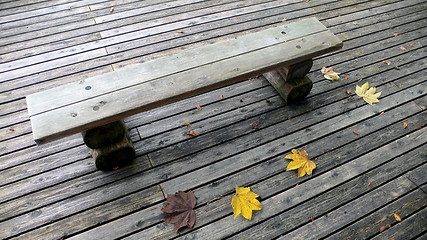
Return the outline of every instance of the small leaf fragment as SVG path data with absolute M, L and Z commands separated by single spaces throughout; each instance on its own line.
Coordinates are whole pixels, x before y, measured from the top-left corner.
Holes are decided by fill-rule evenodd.
M 185 32 L 181 30 L 178 30 L 175 32 L 183 34 Z
M 339 74 L 341 73 L 338 73 L 334 71 L 333 72 L 333 67 L 322 67 L 321 71 L 325 78 L 329 80 L 338 80 L 339 78 Z
M 395 36 L 396 36 L 400 35 L 397 33 L 392 34 Z
M 360 134 L 356 131 L 353 131 L 354 134 L 358 135 Z
M 380 229 L 380 233 L 391 227 L 390 225 L 388 226 L 382 226 Z
M 15 131 L 14 128 L 10 127 L 9 128 L 10 131 Z
M 293 161 L 289 163 L 286 170 L 288 171 L 290 170 L 294 170 L 298 169 L 298 178 L 302 177 L 306 174 L 311 175 L 313 170 L 317 167 L 313 161 L 309 160 L 307 152 L 304 150 L 299 151 L 295 149 L 292 149 L 292 154 L 288 155 L 284 158 L 293 160 Z
M 198 110 L 202 110 L 201 106 L 199 105 L 196 106 Z
M 408 125 L 406 122 L 403 122 L 403 126 L 405 130 L 406 129 Z
M 111 13 L 114 12 L 114 7 L 111 7 L 110 10 Z
M 382 61 L 388 65 L 390 65 L 390 63 L 388 61 L 384 60 Z
M 184 126 L 189 126 L 190 124 L 190 122 L 186 122 L 185 121 Z
M 401 51 L 402 50 L 406 50 L 407 49 L 403 46 L 400 46 Z
M 416 45 L 409 43 L 409 46 L 414 47 Z
M 220 95 L 220 99 L 224 99 L 224 96 L 222 95 Z
M 252 210 L 262 210 L 262 205 L 256 198 L 260 196 L 256 194 L 252 192 L 251 193 L 250 187 L 238 187 L 236 184 L 236 194 L 233 196 L 231 204 L 233 208 L 234 214 L 234 218 L 241 214 L 245 218 L 249 220 L 251 220 L 252 214 Z
M 346 90 L 346 92 L 349 96 L 351 93 L 351 91 L 350 90 Z
M 195 136 L 197 135 L 194 131 L 191 131 L 187 132 L 188 135 Z
M 282 22 L 286 22 L 287 20 L 288 19 L 284 18 L 283 17 Z
M 311 220 L 313 223 L 314 219 L 313 216 L 311 216 Z
M 257 123 L 255 123 L 252 125 L 252 129 L 258 129 L 259 127 Z
M 120 167 L 117 166 L 112 168 L 114 170 L 116 170 Z
M 398 214 L 394 213 L 394 216 L 397 222 L 398 220 L 400 223 L 401 219 L 401 218 Z

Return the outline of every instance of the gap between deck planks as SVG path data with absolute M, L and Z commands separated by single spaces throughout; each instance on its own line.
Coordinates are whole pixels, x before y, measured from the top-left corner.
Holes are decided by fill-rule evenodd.
M 380 69 L 381 67 L 381 72 L 372 71 L 376 68 L 375 67 L 374 65 L 367 67 L 369 66 L 365 66 L 362 68 L 359 67 L 363 65 L 356 65 L 357 67 L 355 71 L 352 72 L 355 74 L 350 77 L 348 77 L 354 80 L 358 77 L 357 72 L 365 69 L 370 70 L 372 70 L 371 74 L 369 74 L 369 78 L 363 79 L 372 82 L 370 81 L 376 81 L 380 78 L 384 76 L 384 78 L 389 78 L 396 79 L 400 78 L 397 76 L 407 76 L 404 78 L 399 82 L 395 82 L 398 86 L 402 85 L 403 88 L 407 88 L 411 83 L 410 81 L 406 82 L 405 81 L 407 78 L 421 76 L 425 74 L 422 69 L 424 63 L 426 62 L 419 57 L 422 56 L 423 52 L 418 52 L 418 53 L 414 55 L 415 52 L 410 52 L 412 53 L 408 53 L 397 56 L 394 58 L 393 62 L 396 63 L 398 62 L 402 69 L 398 70 L 393 69 L 394 65 L 388 66 L 383 66 L 379 65 Z M 64 226 L 68 226 L 75 230 L 69 230 L 71 231 L 78 232 L 82 230 L 77 226 L 81 226 L 82 225 L 77 225 L 72 228 L 73 227 L 73 223 L 76 224 L 80 222 L 80 220 L 79 216 L 85 218 L 84 216 L 90 216 L 90 213 L 94 213 L 89 210 L 85 211 L 87 210 L 81 212 L 82 215 L 76 214 L 78 215 L 74 215 L 68 216 L 61 220 L 54 223 L 51 223 L 45 222 L 46 225 L 43 227 L 34 231 L 35 235 L 32 235 L 33 231 L 27 233 L 22 236 L 29 238 L 39 236 L 57 236 L 61 236 L 55 235 L 64 231 L 62 230 L 67 228 L 61 228 Z M 128 221 L 129 219 L 125 217 L 128 216 L 133 216 L 134 220 L 127 223 L 129 227 L 133 227 L 129 230 L 130 229 L 126 228 L 128 230 L 123 230 L 124 234 L 128 234 L 132 232 L 137 231 L 147 225 L 143 225 L 146 224 L 160 222 L 160 218 L 158 214 L 159 209 L 160 209 L 163 204 L 163 202 L 157 202 L 156 204 L 152 206 L 147 209 L 147 213 L 148 213 L 150 209 L 152 215 L 148 215 L 154 218 L 153 222 L 149 220 L 148 223 L 146 223 L 140 222 L 143 218 L 138 219 L 138 214 L 141 216 L 144 216 L 144 211 L 139 212 L 135 212 L 135 214 L 129 215 L 125 215 L 129 213 L 125 213 L 124 215 L 120 215 L 121 213 L 114 215 L 122 220 L 121 216 L 125 216 L 124 220 Z M 1 159 L 9 159 L 13 160 L 12 163 L 5 163 L 5 161 L 0 161 L 3 163 L 9 165 L 7 166 L 12 166 L 13 162 L 18 163 L 21 161 L 27 162 L 28 166 L 32 166 L 30 161 L 32 161 L 40 156 L 46 155 L 50 152 L 58 152 L 61 151 L 62 146 L 54 150 L 53 149 L 58 145 L 52 144 L 52 148 L 49 152 L 45 153 L 42 152 L 42 150 L 38 151 L 35 155 L 38 157 L 32 157 L 30 156 L 31 152 L 36 149 L 33 149 L 29 148 L 22 151 L 28 153 L 28 155 L 22 155 L 20 154 L 22 150 L 19 150 L 19 148 L 17 148 L 18 152 L 10 153 L 12 154 L 7 154 L 2 156 L 3 158 Z M 402 31 L 407 32 L 408 36 L 407 35 L 408 39 L 414 34 L 418 33 L 418 34 L 422 33 L 422 29 L 418 29 L 414 28 L 414 22 L 417 22 L 415 21 L 407 21 L 405 25 L 401 25 L 400 27 L 395 30 L 399 32 L 399 36 L 395 37 L 393 37 L 389 40 L 397 42 L 395 42 L 388 46 L 393 47 L 393 45 L 396 49 L 398 53 L 399 52 L 401 51 L 397 49 L 400 43 L 401 44 L 406 44 L 405 46 L 408 48 L 407 52 L 413 50 L 407 47 L 407 41 L 403 37 L 400 42 L 396 40 L 403 36 Z M 323 95 L 321 94 L 323 90 L 328 90 L 336 88 L 334 91 L 336 91 L 337 96 L 341 96 L 343 97 L 345 96 L 344 91 L 346 88 L 346 86 L 350 87 L 350 86 L 354 87 L 353 84 L 357 82 L 353 81 L 346 81 L 347 86 L 346 84 L 341 88 L 338 88 L 341 84 L 333 83 L 331 84 L 332 88 L 328 88 L 328 84 L 329 83 L 320 81 L 317 84 L 322 87 L 316 92 L 311 96 L 314 97 L 318 95 L 321 96 L 328 96 L 327 92 Z M 39 192 L 38 191 L 26 196 L 30 196 L 34 198 L 32 199 L 40 199 L 36 196 L 40 193 L 52 193 L 52 188 L 56 188 L 58 194 L 59 192 L 59 188 L 63 187 L 67 183 L 63 183 L 59 185 L 54 185 L 56 181 L 52 181 L 45 184 L 44 187 L 49 191 L 45 191 Z M 348 42 L 349 46 L 353 46 L 354 52 L 356 52 L 358 48 L 362 49 L 362 45 L 365 51 L 366 47 L 370 47 L 371 43 L 369 41 L 365 41 L 365 44 L 360 45 L 360 41 L 361 43 L 363 38 L 357 38 L 357 37 L 353 40 Z M 105 178 L 99 178 L 98 183 L 102 183 L 105 179 L 109 179 L 106 181 L 114 181 L 115 177 L 119 176 L 122 177 L 121 173 L 125 172 L 124 171 L 120 171 L 120 173 L 116 173 L 112 174 Z M 282 156 L 278 157 L 276 162 L 274 163 L 275 165 L 262 165 L 266 167 L 265 168 L 261 168 L 261 167 L 258 169 L 267 169 L 271 166 L 277 166 L 277 168 L 284 166 L 284 165 L 282 157 Z M 89 186 L 89 182 L 90 177 L 92 177 L 96 175 L 96 173 L 91 173 L 87 175 L 86 174 L 85 180 L 86 178 L 88 186 L 81 185 L 87 190 L 91 188 L 92 187 L 97 187 L 96 183 L 94 186 Z M 80 144 L 79 141 L 74 141 L 78 144 L 73 144 L 66 146 L 66 148 L 70 148 L 69 152 L 68 152 L 62 155 L 66 157 L 71 154 L 73 154 L 73 146 L 77 146 Z M 419 124 L 423 121 L 419 119 L 425 119 L 425 117 L 418 117 L 421 115 L 412 115 L 411 119 L 413 119 L 413 123 L 408 121 L 410 123 Z M 379 31 L 377 36 L 383 36 L 380 38 L 384 39 L 384 43 L 388 41 L 385 37 L 388 34 L 393 34 L 394 30 L 394 29 L 391 30 L 383 33 L 382 35 Z M 61 193 L 56 197 L 54 201 L 62 201 L 66 198 L 67 194 L 63 194 L 67 191 Z M 51 174 L 43 171 L 49 170 L 49 166 L 46 166 L 45 170 L 41 170 L 41 172 L 40 176 L 43 177 L 47 177 Z M 349 24 L 343 25 L 343 29 L 348 30 L 355 29 L 353 30 L 356 34 L 359 28 L 344 28 L 354 23 L 352 22 L 347 23 Z M 335 64 L 341 62 L 330 56 L 325 57 L 325 61 L 331 61 L 333 64 L 335 60 Z M 377 26 L 381 26 L 377 29 L 379 30 L 384 30 L 387 25 L 385 21 L 383 24 L 377 24 Z M 369 31 L 369 28 L 366 28 L 366 31 L 361 32 L 366 35 L 365 36 L 368 40 L 370 36 L 365 34 L 369 34 L 373 31 Z M 103 217 L 104 216 L 111 216 L 109 212 L 105 212 L 105 215 L 104 215 L 99 216 L 98 221 L 102 221 Z M 397 118 L 394 124 L 395 128 L 401 127 L 401 122 L 397 121 Z M 330 17 L 334 14 L 338 15 L 339 14 L 339 10 L 335 10 L 330 12 Z M 74 177 L 75 176 L 83 175 L 88 173 L 86 171 L 82 171 L 79 173 L 75 173 Z M 55 226 L 56 232 L 54 230 L 50 230 L 45 232 L 42 231 L 47 229 L 51 226 Z M 319 78 L 320 73 L 315 72 L 310 75 L 315 75 L 317 79 L 321 79 L 321 75 Z M 51 172 L 52 174 L 59 173 L 60 173 L 60 169 L 55 168 L 55 171 Z M 15 200 L 22 202 L 23 203 L 24 203 L 26 199 L 24 198 L 19 198 Z M 207 188 L 200 188 L 202 189 L 206 189 L 203 191 L 208 191 L 212 192 L 213 190 L 211 188 L 205 187 Z M 420 47 L 415 51 L 426 51 L 422 49 L 422 45 L 416 45 Z M 84 163 L 84 161 L 80 161 L 76 157 L 77 163 L 76 161 L 77 166 L 81 166 L 79 162 Z M 134 124 L 134 126 L 138 126 L 139 123 L 137 119 L 131 124 Z M 410 70 L 411 72 L 411 68 L 415 68 L 416 73 L 411 75 Z M 388 136 L 386 141 L 391 141 L 392 138 L 397 136 Z M 116 203 L 119 204 L 121 197 L 120 199 L 119 199 L 112 205 L 108 205 L 111 206 L 117 206 Z M 258 119 L 262 119 L 257 116 L 253 118 L 251 118 L 251 120 L 258 121 Z M 163 224 L 158 225 L 161 226 L 165 226 L 168 230 L 169 228 L 169 231 L 171 226 Z M 350 11 L 349 14 L 346 18 L 350 20 L 352 14 Z M 322 64 L 321 65 L 320 61 L 318 66 L 316 66 L 316 71 L 320 68 Z M 177 236 L 175 235 L 170 235 L 168 234 L 173 234 L 172 229 L 171 231 L 166 233 L 170 236 Z M 404 134 L 405 130 L 404 131 L 403 129 L 399 131 L 401 135 Z M 355 6 L 350 6 L 349 9 L 354 8 L 355 8 L 359 5 L 353 5 Z M 414 30 L 406 31 L 405 31 L 405 28 L 411 28 Z M 45 157 L 45 161 L 50 161 L 50 157 Z M 222 185 L 219 185 L 215 187 L 220 190 Z M 143 166 L 139 166 L 139 172 L 140 170 L 145 168 Z M 393 111 L 391 109 L 390 111 L 386 111 L 383 115 Z M 132 172 L 127 170 L 125 170 L 128 174 L 132 174 Z M 364 61 L 365 61 L 369 60 L 369 56 L 363 60 Z M 340 90 L 341 89 L 343 95 L 338 94 Z M 399 119 L 403 120 L 406 117 L 402 116 Z M 386 83 L 382 81 L 378 82 L 381 87 L 381 83 Z M 339 17 L 335 17 L 336 21 L 339 21 Z M 422 24 L 421 20 L 418 20 L 418 24 Z M 417 102 L 421 102 L 418 100 L 422 100 L 423 99 L 418 99 L 414 101 Z M 409 109 L 416 109 L 414 105 Z M 102 208 L 102 204 L 99 209 L 109 209 L 107 208 Z M 401 66 L 402 59 L 405 64 Z M 236 174 L 236 178 L 241 179 L 242 176 L 238 177 Z M 19 92 L 12 92 L 22 94 L 23 91 Z M 161 115 L 156 115 L 159 116 L 167 116 L 163 114 L 159 114 Z M 147 229 L 147 232 L 152 229 L 156 229 L 154 228 L 149 228 L 151 229 Z M 359 132 L 360 128 L 354 128 Z M 36 206 L 34 206 L 34 210 L 39 208 Z M 274 101 L 273 104 L 278 104 L 278 102 Z M 167 111 L 168 107 L 162 110 Z M 58 167 L 62 164 L 58 162 Z M 224 204 L 228 206 L 228 201 Z M 388 13 L 387 14 L 383 14 L 384 16 L 391 13 L 386 12 Z M 368 20 L 371 19 L 371 20 L 376 18 L 368 18 Z M 346 56 L 348 60 L 351 57 L 347 56 Z M 344 68 L 345 64 L 340 65 Z M 20 95 L 13 94 L 13 96 L 18 96 Z M 34 160 L 36 161 L 33 163 L 37 163 L 38 160 Z M 329 16 L 326 20 L 330 20 Z M 336 29 L 340 29 L 337 25 Z M 415 42 L 415 44 L 419 44 L 419 42 Z M 25 178 L 25 174 L 21 176 Z M 384 29 L 381 29 L 382 26 L 384 26 Z M 381 63 L 382 60 L 379 60 L 379 63 Z M 369 61 L 373 61 L 376 59 L 373 59 Z M 318 98 L 312 98 L 312 100 L 316 99 Z M 208 108 L 208 107 L 204 109 L 205 110 L 209 109 Z M 348 129 L 350 132 L 351 134 L 351 129 Z M 351 136 L 356 138 L 358 137 L 356 136 Z M 21 160 L 14 160 L 16 159 L 23 159 Z M 228 210 L 227 214 L 229 214 L 229 208 Z M 161 166 L 160 168 L 156 168 L 158 169 L 162 169 Z M 38 172 L 35 176 L 39 175 Z M 379 139 L 383 140 L 383 137 Z M 322 151 L 326 151 L 324 148 Z M 18 177 L 19 180 L 22 177 Z M 131 209 L 131 205 L 130 207 L 127 209 Z M 310 222 L 308 218 L 307 217 L 308 222 Z M 68 223 L 67 220 L 71 220 Z M 403 2 L 397 2 L 400 3 L 405 3 Z M 378 84 L 375 82 L 374 85 Z M 318 106 L 323 106 L 321 105 L 315 105 Z M 210 200 L 211 199 L 207 199 L 206 201 Z M 140 223 L 136 225 L 139 221 Z M 399 75 L 394 75 L 394 74 L 398 74 Z M 250 127 L 250 124 L 247 125 Z M 345 17 L 345 15 L 341 16 Z M 387 52 L 387 54 L 389 53 L 391 52 Z M 387 56 L 389 55 L 385 55 L 383 56 Z M 73 166 L 75 165 L 71 165 L 69 166 Z M 256 169 L 255 167 L 254 165 L 254 169 Z M 258 180 L 254 180 L 252 181 L 256 181 Z M 414 8 L 411 9 L 415 9 L 415 6 Z M 357 48 L 355 47 L 360 46 Z M 264 113 L 263 115 L 260 116 L 264 116 Z M 364 123 L 365 121 L 361 122 Z M 210 205 L 213 207 L 215 206 Z M 30 208 L 27 209 L 31 209 L 31 206 Z M 318 15 L 321 16 L 321 14 Z M 404 59 L 407 58 L 407 60 Z M 403 107 L 407 105 L 402 106 Z M 59 153 L 58 158 L 60 154 Z M 221 181 L 218 182 L 221 183 Z M 368 9 L 371 10 L 373 9 Z M 414 13 L 416 12 L 415 10 Z M 330 60 L 332 59 L 333 61 Z M 129 61 L 130 62 L 133 60 Z M 331 99 L 332 101 L 332 96 Z M 397 109 L 396 112 L 397 114 Z M 379 135 L 382 136 L 384 135 Z M 250 183 L 249 181 L 248 184 Z M 51 234 L 53 235 L 48 235 Z

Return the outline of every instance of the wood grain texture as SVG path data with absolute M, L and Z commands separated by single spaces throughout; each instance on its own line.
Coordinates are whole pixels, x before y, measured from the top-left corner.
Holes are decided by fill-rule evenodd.
M 406 238 L 423 239 L 427 236 L 419 214 L 425 209 L 425 145 L 424 132 L 426 115 L 427 95 L 415 91 L 425 89 L 425 15 L 427 4 L 422 0 L 369 0 L 263 1 L 214 0 L 206 1 L 109 0 L 56 11 L 52 8 L 77 2 L 60 0 L 5 0 L 0 3 L 0 16 L 11 16 L 22 13 L 30 16 L 2 24 L 0 54 L 1 67 L 9 80 L 0 84 L 0 238 L 13 239 L 59 239 L 63 237 L 76 239 L 109 238 L 156 239 L 192 238 L 193 234 L 199 238 L 268 239 L 299 233 L 323 221 L 317 233 L 326 239 Z M 312 16 L 317 18 L 344 42 L 345 49 L 317 57 L 309 75 L 315 85 L 307 99 L 296 106 L 287 106 L 263 77 L 248 80 L 125 118 L 138 154 L 134 165 L 109 172 L 98 172 L 79 134 L 39 146 L 33 143 L 25 96 L 37 92 L 117 70 L 132 64 L 145 62 L 274 27 L 293 22 Z M 163 194 L 192 189 L 198 199 L 196 224 L 193 229 L 182 229 L 175 234 L 172 224 L 163 223 L 161 209 L 166 202 Z M 252 221 L 232 217 L 231 200 L 236 185 L 249 187 L 260 195 L 264 210 L 255 212 Z M 292 148 L 305 149 L 317 166 L 312 176 L 297 179 L 295 172 L 285 172 L 287 160 L 283 158 Z M 356 86 L 366 81 L 382 92 L 379 105 L 369 106 L 353 93 Z M 341 73 L 341 79 L 333 82 L 324 80 L 320 68 L 332 66 Z M 401 178 L 416 184 L 407 192 L 398 187 L 382 193 L 391 184 L 400 183 Z M 83 58 L 86 52 L 106 47 L 108 55 L 92 58 Z M 191 172 L 202 173 L 211 166 L 218 169 L 218 175 L 196 176 Z M 343 210 L 350 205 L 364 206 L 371 202 L 376 208 Z M 228 169 L 229 158 L 242 164 L 236 168 Z M 333 119 L 343 121 L 336 127 L 323 124 Z M 93 44 L 101 39 L 101 31 L 112 40 Z M 347 169 L 361 171 L 343 179 Z M 380 235 L 378 229 L 383 225 L 392 226 Z M 399 224 L 392 216 L 397 212 L 403 219 Z M 189 129 L 199 133 L 194 138 L 186 134 Z M 285 202 L 291 194 L 301 201 Z M 161 192 L 161 185 L 169 185 L 167 192 Z M 273 204 L 277 198 L 286 200 L 281 204 Z M 283 139 L 284 146 L 276 145 L 278 139 Z M 223 232 L 218 235 L 208 229 L 218 230 Z M 181 127 L 188 120 L 191 126 Z M 94 19 L 106 19 L 97 24 Z M 368 196 L 377 196 L 378 202 Z
M 104 89 L 95 83 L 82 81 L 67 88 L 63 91 L 53 89 L 46 92 L 28 96 L 27 101 L 32 123 L 34 139 L 39 143 L 85 130 L 144 111 L 213 89 L 236 82 L 277 67 L 291 64 L 308 59 L 341 48 L 341 42 L 333 35 L 325 30 L 322 25 L 312 18 L 289 26 L 284 26 L 284 30 L 280 29 L 274 29 L 264 34 L 272 40 L 264 40 L 265 45 L 270 41 L 277 42 L 271 46 L 267 45 L 260 49 L 255 45 L 249 44 L 243 39 L 235 41 L 231 40 L 224 44 L 231 44 L 226 49 L 236 49 L 243 50 L 243 54 L 236 55 L 231 58 L 225 56 L 215 60 L 203 56 L 208 62 L 194 60 L 200 67 L 189 68 L 187 71 L 179 70 L 173 75 L 168 71 L 159 73 L 166 77 L 151 77 L 147 79 L 138 79 L 139 84 L 131 77 L 128 82 L 115 89 L 109 84 L 107 89 L 101 91 L 106 94 L 92 93 L 96 88 Z M 76 85 L 80 85 L 79 90 L 86 100 L 75 100 L 58 106 L 52 105 L 52 99 L 59 103 L 65 98 L 64 93 L 69 91 Z M 128 69 L 123 69 L 119 72 L 113 72 L 118 74 L 110 77 L 118 80 L 127 79 L 126 74 L 137 76 L 144 74 L 150 74 L 144 68 L 140 74 L 134 73 Z M 232 47 L 236 44 L 251 46 L 254 50 L 246 52 L 244 48 Z M 303 32 L 295 35 L 291 34 L 297 29 L 305 25 L 308 33 Z M 158 60 L 168 62 L 173 59 L 182 61 L 181 56 L 173 56 L 169 59 Z M 69 123 L 62 126 L 50 123 L 57 122 Z M 52 92 L 58 92 L 63 97 L 57 98 Z M 137 96 L 150 96 L 150 98 L 142 98 Z M 213 52 L 214 44 L 212 50 L 204 49 L 208 52 Z M 96 106 L 99 111 L 93 112 Z M 320 30 L 314 30 L 308 26 L 316 28 Z M 100 78 L 109 78 L 107 75 Z M 182 64 L 176 63 L 180 68 Z M 142 66 L 134 66 L 138 69 Z

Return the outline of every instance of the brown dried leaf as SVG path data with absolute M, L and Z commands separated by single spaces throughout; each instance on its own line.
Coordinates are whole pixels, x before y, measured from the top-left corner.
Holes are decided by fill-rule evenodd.
M 388 61 L 384 60 L 382 61 L 388 65 L 390 65 L 390 63 Z
M 201 106 L 199 105 L 196 106 L 198 110 L 202 110 Z
M 224 96 L 222 95 L 220 95 L 220 99 L 224 99 Z
M 114 12 L 114 7 L 111 7 L 110 10 L 111 13 Z
M 183 34 L 185 32 L 181 30 L 177 30 L 176 32 L 178 33 L 182 33 Z
M 356 131 L 353 131 L 354 134 L 358 135 L 360 134 Z
M 409 42 L 409 46 L 413 47 L 416 46 L 412 44 L 410 43 Z
M 403 46 L 400 46 L 401 51 L 402 50 L 406 50 L 407 49 Z
M 194 226 L 196 218 L 195 213 L 193 209 L 196 204 L 196 199 L 194 193 L 190 191 L 186 193 L 182 191 L 178 191 L 178 192 L 174 194 L 168 194 L 167 198 L 168 204 L 160 210 L 168 214 L 164 216 L 163 220 L 168 223 L 173 223 L 175 226 L 175 233 L 181 228 L 186 226 L 190 228 Z

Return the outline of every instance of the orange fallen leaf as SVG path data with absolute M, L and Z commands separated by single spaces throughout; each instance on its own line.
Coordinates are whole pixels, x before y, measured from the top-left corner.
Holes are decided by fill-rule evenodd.
M 409 42 L 409 46 L 414 47 L 414 45 L 410 43 Z
M 391 227 L 390 225 L 386 226 L 382 226 L 380 229 L 380 233 Z
M 313 223 L 314 219 L 313 216 L 311 216 L 311 220 Z
M 201 106 L 199 105 L 196 106 L 198 110 L 202 110 Z
M 16 131 L 11 127 L 9 127 L 10 132 L 11 131 Z
M 388 61 L 384 60 L 382 61 L 388 65 L 390 65 L 390 63 Z
M 406 50 L 407 49 L 403 46 L 400 46 L 401 51 L 402 50 Z
M 400 35 L 397 33 L 392 34 L 395 36 L 396 36 Z
M 180 30 L 175 31 L 178 33 L 184 33 L 184 31 Z
M 371 182 L 369 182 L 368 185 L 369 187 L 371 184 Z
M 120 167 L 117 166 L 112 168 L 114 170 L 116 170 Z
M 398 214 L 394 213 L 394 216 L 397 222 L 398 220 L 400 223 L 401 219 L 401 218 Z
M 358 135 L 360 134 L 356 131 L 353 131 L 354 134 Z
M 384 114 L 384 112 L 381 112 L 380 115 Z
M 111 13 L 114 12 L 114 7 L 111 7 L 110 10 Z
M 351 91 L 350 90 L 346 90 L 346 92 L 349 96 L 351 93 Z
M 408 125 L 406 122 L 403 122 L 403 127 L 406 129 Z
M 416 128 L 416 130 L 419 130 L 423 128 L 419 126 L 419 127 Z
M 189 126 L 190 124 L 190 122 L 186 122 L 185 121 L 184 126 Z
M 345 73 L 344 78 L 347 80 L 348 79 L 346 74 Z
M 194 131 L 191 131 L 187 132 L 188 135 L 195 136 L 197 135 Z
M 220 95 L 220 99 L 224 99 L 224 96 L 222 95 Z

